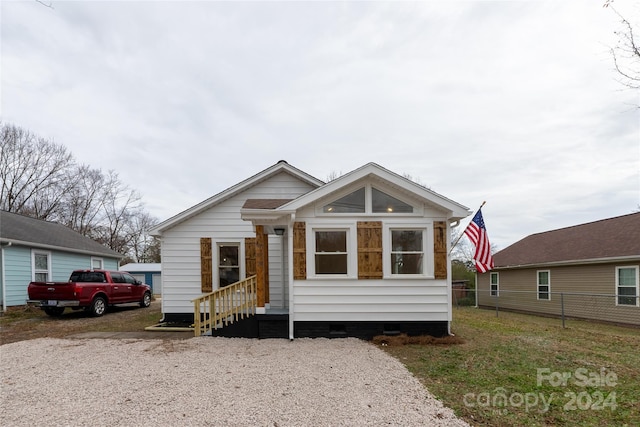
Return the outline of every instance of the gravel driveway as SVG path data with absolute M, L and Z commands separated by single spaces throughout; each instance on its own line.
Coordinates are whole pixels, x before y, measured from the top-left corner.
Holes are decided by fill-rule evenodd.
M 2 424 L 14 426 L 67 425 L 153 426 L 344 426 L 348 425 L 443 426 L 464 426 L 468 425 L 454 416 L 451 410 L 442 406 L 401 363 L 369 343 L 355 339 L 332 339 L 260 340 L 201 337 L 182 340 L 81 339 L 55 339 L 45 338 L 0 345 L 0 365 Z

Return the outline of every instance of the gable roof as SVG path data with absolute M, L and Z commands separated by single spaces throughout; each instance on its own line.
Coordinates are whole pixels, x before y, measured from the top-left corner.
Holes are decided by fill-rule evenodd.
M 290 165 L 284 159 L 251 177 L 219 193 L 155 226 L 150 231 L 151 235 L 158 236 L 164 231 L 238 194 L 244 191 L 252 186 L 264 181 L 277 174 L 284 172 L 289 174 L 314 187 L 318 187 L 324 184 L 324 182 Z
M 498 252 L 494 256 L 494 263 L 496 267 L 519 267 L 552 264 L 576 264 L 588 262 L 608 261 L 630 259 L 640 259 L 640 212 L 569 227 L 531 235 Z
M 103 256 L 121 259 L 122 255 L 95 241 L 63 225 L 10 212 L 0 211 L 0 241 L 4 243 L 17 244 L 39 248 L 61 250 L 69 252 Z
M 429 204 L 441 210 L 447 211 L 451 220 L 459 220 L 467 216 L 471 213 L 468 208 L 406 178 L 386 169 L 375 163 L 369 163 L 363 166 L 297 198 L 292 201 L 277 208 L 276 210 L 287 211 L 296 210 L 328 195 L 339 189 L 365 178 L 370 177 L 381 180 L 395 188 L 402 191 L 408 192 L 423 199 Z
M 162 268 L 161 267 L 161 263 L 129 263 L 119 267 L 119 271 L 132 272 L 160 272 Z

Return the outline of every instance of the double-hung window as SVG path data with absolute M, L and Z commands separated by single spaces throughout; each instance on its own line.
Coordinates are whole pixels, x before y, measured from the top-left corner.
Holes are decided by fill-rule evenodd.
M 390 250 L 391 272 L 392 275 L 420 275 L 424 274 L 424 242 L 423 229 L 391 229 L 391 252 Z
M 347 230 L 315 230 L 314 234 L 315 238 L 315 275 L 348 275 L 348 253 L 347 249 L 348 245 L 348 235 Z
M 617 305 L 634 306 L 639 306 L 639 268 L 636 266 L 631 266 L 627 267 L 616 267 L 616 285 Z
M 490 296 L 495 296 L 495 297 L 499 296 L 499 273 L 495 272 L 491 272 L 490 275 Z
M 50 252 L 36 251 L 32 251 L 32 264 L 33 280 L 40 282 L 46 282 L 51 280 L 51 256 Z
M 547 270 L 543 271 L 537 271 L 537 300 L 550 300 L 550 271 Z

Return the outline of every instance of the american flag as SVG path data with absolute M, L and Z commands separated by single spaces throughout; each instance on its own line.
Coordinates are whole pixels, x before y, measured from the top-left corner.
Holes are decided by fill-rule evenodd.
M 475 247 L 474 259 L 477 272 L 484 273 L 495 267 L 491 253 L 491 248 L 481 210 L 479 209 L 463 233 L 467 235 Z

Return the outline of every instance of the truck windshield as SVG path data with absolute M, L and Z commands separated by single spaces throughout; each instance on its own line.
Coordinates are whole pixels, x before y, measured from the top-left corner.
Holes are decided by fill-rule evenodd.
M 73 272 L 69 280 L 71 282 L 85 282 L 101 283 L 106 282 L 105 278 L 104 273 L 98 272 Z

